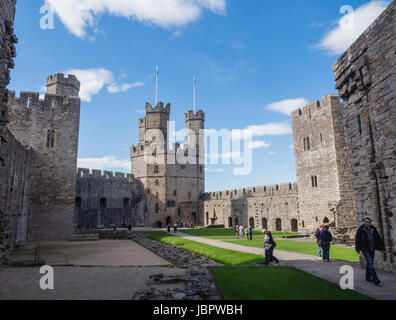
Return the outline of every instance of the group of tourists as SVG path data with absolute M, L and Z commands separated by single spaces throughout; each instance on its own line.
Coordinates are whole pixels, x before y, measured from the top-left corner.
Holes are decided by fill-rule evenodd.
M 331 232 L 329 230 L 329 226 L 327 225 L 322 225 L 316 230 L 315 235 L 318 246 L 318 257 L 319 259 L 323 259 L 323 262 L 330 262 L 330 246 L 333 239 Z
M 253 240 L 253 228 L 251 227 L 244 227 L 241 225 L 236 225 L 234 231 L 235 231 L 236 239 L 238 240 L 242 238 L 243 240 L 245 237 L 245 240 Z
M 182 228 L 186 228 L 191 229 L 193 228 L 193 222 L 188 223 L 184 221 L 179 225 L 182 227 Z M 178 220 L 177 222 L 176 220 L 175 223 L 173 225 L 174 233 L 176 233 L 179 226 Z M 168 223 L 167 228 L 169 234 L 171 231 L 171 227 L 172 227 L 171 223 Z
M 355 239 L 355 249 L 358 254 L 362 253 L 366 261 L 366 281 L 371 282 L 378 286 L 381 282 L 378 277 L 374 267 L 375 250 L 385 252 L 385 245 L 376 228 L 372 224 L 370 218 L 365 218 L 363 224 L 358 228 Z M 333 240 L 333 238 L 328 225 L 322 225 L 316 230 L 315 235 L 318 246 L 318 258 L 323 260 L 325 262 L 330 262 L 330 244 Z

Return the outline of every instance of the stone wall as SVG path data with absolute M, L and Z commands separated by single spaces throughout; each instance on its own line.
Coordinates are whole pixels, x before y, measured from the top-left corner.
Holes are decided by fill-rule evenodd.
M 298 224 L 297 185 L 290 183 L 277 185 L 263 186 L 252 188 L 205 193 L 203 202 L 204 220 L 205 226 L 216 225 L 224 225 L 227 227 L 233 227 L 237 224 L 245 226 L 251 226 L 257 229 L 269 229 L 275 231 L 298 231 Z
M 43 100 L 39 98 L 39 93 L 29 92 L 21 92 L 20 97 L 15 97 L 15 92 L 10 92 L 8 106 L 10 121 L 8 125 L 9 129 L 24 146 L 32 148 L 37 155 L 32 175 L 31 204 L 29 220 L 28 239 L 33 240 L 61 240 L 68 239 L 74 233 L 75 221 L 74 217 L 75 209 L 76 176 L 80 105 L 80 100 L 78 96 L 79 81 L 73 76 L 66 78 L 62 75 L 48 76 L 47 83 L 56 94 L 46 94 Z M 73 96 L 68 96 L 71 82 L 74 89 Z
M 137 213 L 142 210 L 143 196 L 143 186 L 130 174 L 126 175 L 123 173 L 115 173 L 107 171 L 92 170 L 79 168 L 77 172 L 76 203 L 76 215 L 78 229 L 93 229 L 99 227 L 103 227 L 107 228 L 117 226 L 115 227 L 137 226 L 142 224 L 142 216 Z
M 334 66 L 336 86 L 343 101 L 343 116 L 348 138 L 352 146 L 353 187 L 355 195 L 355 205 L 357 212 L 357 225 L 360 226 L 364 217 L 370 217 L 385 240 L 387 255 L 386 262 L 379 256 L 376 262 L 380 267 L 386 270 L 395 270 L 396 242 L 396 94 L 396 4 L 394 0 L 383 13 L 376 20 L 337 61 Z
M 316 101 L 292 113 L 294 146 L 296 162 L 298 193 L 298 200 L 300 216 L 299 226 L 308 233 L 312 233 L 321 224 L 328 224 L 336 228 L 345 233 L 345 241 L 352 239 L 355 231 L 355 213 L 353 205 L 353 194 L 351 185 L 350 160 L 349 147 L 346 140 L 341 114 L 342 106 L 338 95 L 330 95 L 322 98 L 322 102 Z
M 11 233 L 10 215 L 8 203 L 12 200 L 9 197 L 11 173 L 11 169 L 14 165 L 14 155 L 19 153 L 22 148 L 13 139 L 6 126 L 8 119 L 7 107 L 8 95 L 7 87 L 10 79 L 10 70 L 14 65 L 13 58 L 16 54 L 14 44 L 18 41 L 13 31 L 13 24 L 15 13 L 16 0 L 0 0 L 0 265 L 7 261 L 8 249 L 10 246 Z

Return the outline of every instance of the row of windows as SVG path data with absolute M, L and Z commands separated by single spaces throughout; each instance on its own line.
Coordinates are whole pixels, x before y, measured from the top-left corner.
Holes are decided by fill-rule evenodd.
M 303 139 L 304 151 L 310 151 L 311 149 L 311 142 L 310 137 L 307 137 Z M 322 143 L 323 141 L 323 135 L 321 132 L 319 135 L 320 142 Z

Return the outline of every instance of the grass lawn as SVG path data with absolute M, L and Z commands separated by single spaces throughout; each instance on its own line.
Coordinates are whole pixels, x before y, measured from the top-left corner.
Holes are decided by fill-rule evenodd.
M 159 231 L 148 231 L 143 233 L 149 235 L 150 238 L 156 241 L 171 245 L 177 246 L 185 250 L 201 255 L 219 263 L 227 265 L 246 265 L 262 263 L 264 262 L 264 257 L 259 255 L 252 254 L 235 251 L 219 248 L 171 235 L 165 232 Z
M 314 242 L 302 242 L 290 240 L 276 240 L 277 245 L 275 250 L 303 253 L 317 256 L 318 253 L 318 245 Z M 330 257 L 335 260 L 340 260 L 344 261 L 357 262 L 359 261 L 359 256 L 354 249 L 350 248 L 346 248 L 341 246 L 336 245 L 332 245 L 330 249 Z M 228 242 L 252 247 L 263 248 L 264 250 L 264 242 L 261 240 L 244 241 L 242 240 L 225 240 Z
M 352 290 L 343 290 L 335 284 L 316 277 L 292 267 L 212 267 L 211 269 L 226 300 L 366 300 L 371 298 Z
M 211 239 L 231 239 L 229 240 L 235 239 L 235 233 L 233 229 L 221 228 L 200 228 L 198 229 L 188 229 L 178 230 L 181 232 L 192 236 L 196 236 Z M 264 234 L 259 230 L 253 230 L 253 238 L 258 239 L 264 239 Z M 286 234 L 283 232 L 273 232 L 273 237 L 280 237 Z M 288 233 L 288 235 L 296 235 L 296 233 Z

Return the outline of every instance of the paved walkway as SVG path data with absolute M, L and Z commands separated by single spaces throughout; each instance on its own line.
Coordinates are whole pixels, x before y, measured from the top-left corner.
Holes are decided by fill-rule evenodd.
M 298 253 L 275 250 L 275 255 L 280 261 L 279 266 L 291 266 L 299 269 L 334 283 L 338 284 L 343 275 L 339 273 L 341 267 L 347 265 L 352 266 L 354 270 L 354 289 L 359 292 L 380 300 L 396 300 L 396 275 L 391 273 L 381 272 L 377 273 L 382 282 L 381 286 L 376 286 L 373 284 L 365 281 L 365 269 L 361 267 L 357 263 L 338 261 L 333 261 L 329 263 L 325 263 L 315 256 Z M 192 236 L 179 232 L 171 234 L 194 241 L 222 248 L 237 251 L 261 255 L 264 255 L 264 249 L 244 246 L 223 241 Z

